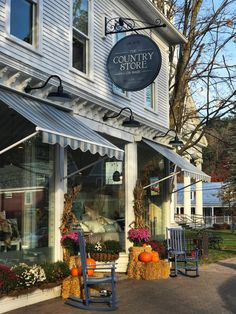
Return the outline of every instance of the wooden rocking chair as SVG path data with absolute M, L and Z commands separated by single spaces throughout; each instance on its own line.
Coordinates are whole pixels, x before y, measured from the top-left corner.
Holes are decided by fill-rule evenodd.
M 72 296 L 69 297 L 64 303 L 74 306 L 78 308 L 87 310 L 104 311 L 111 311 L 117 309 L 116 292 L 115 262 L 109 263 L 99 264 L 100 267 L 95 268 L 102 271 L 107 270 L 111 271 L 107 273 L 108 275 L 101 278 L 99 277 L 88 277 L 88 270 L 92 269 L 93 265 L 87 266 L 86 260 L 87 258 L 85 240 L 84 236 L 82 231 L 78 231 L 78 236 L 79 240 L 81 263 L 82 267 L 83 283 L 83 294 L 84 298 L 82 299 Z M 108 283 L 112 291 L 105 290 L 105 292 L 101 287 L 100 295 L 91 295 L 90 290 L 94 285 L 103 285 Z
M 195 277 L 199 277 L 198 264 L 198 249 L 193 249 L 188 255 L 185 236 L 185 230 L 181 228 L 166 228 L 166 234 L 168 255 L 168 259 L 172 264 L 171 272 L 170 276 L 177 276 L 178 273 L 183 273 L 184 275 L 188 275 L 188 272 L 191 271 L 195 272 Z

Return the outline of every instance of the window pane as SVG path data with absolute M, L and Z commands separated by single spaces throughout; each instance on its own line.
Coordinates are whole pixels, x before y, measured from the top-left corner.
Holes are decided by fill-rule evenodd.
M 145 92 L 145 106 L 148 108 L 153 108 L 152 97 L 152 85 L 148 85 L 150 86 L 146 87 Z
M 33 138 L 17 147 L 10 150 L 0 157 L 1 164 L 0 173 L 0 213 L 6 217 L 0 222 L 0 259 L 7 261 L 10 265 L 25 262 L 28 264 L 40 263 L 46 261 L 53 261 L 54 251 L 54 247 L 55 227 L 53 223 L 55 214 L 54 189 L 54 161 L 53 146 L 41 143 L 41 138 Z M 21 127 L 17 125 L 16 130 Z M 12 133 L 7 133 L 9 137 Z
M 90 232 L 90 240 L 95 242 L 99 241 L 102 242 L 108 240 L 118 241 L 124 250 L 125 242 L 125 234 L 124 229 L 125 225 L 125 204 L 124 191 L 123 169 L 124 165 L 121 161 L 103 160 L 99 160 L 98 154 L 93 155 L 89 152 L 84 153 L 79 150 L 73 151 L 72 149 L 68 149 L 68 174 L 77 172 L 76 174 L 68 179 L 68 191 L 73 187 L 79 187 L 75 200 L 72 206 L 72 211 L 81 224 L 81 226 L 85 232 Z M 80 172 L 78 170 L 82 168 L 85 169 Z
M 114 93 L 126 96 L 127 94 L 128 93 L 124 90 L 123 90 L 115 85 L 114 83 L 113 85 L 113 91 Z M 115 36 L 115 42 L 117 42 L 126 36 L 126 33 L 116 33 Z
M 86 73 L 86 39 L 81 36 L 75 32 L 73 32 L 73 67 L 85 73 Z
M 10 25 L 10 33 L 20 39 L 28 43 L 32 44 L 33 12 L 33 7 L 34 5 L 28 1 L 24 0 L 11 0 L 11 4 Z
M 84 34 L 88 35 L 88 0 L 74 0 L 73 5 L 73 26 L 77 29 L 84 33 Z
M 146 211 L 145 223 L 151 228 L 151 232 L 153 237 L 158 236 L 158 237 L 165 234 L 165 230 L 163 208 L 165 200 L 165 194 L 167 179 L 157 184 L 153 185 L 146 189 L 144 199 L 144 204 Z M 154 153 L 153 150 L 148 147 L 142 143 L 138 143 L 138 177 L 142 185 L 145 186 L 155 182 L 165 177 L 166 175 L 164 169 L 164 160 L 162 154 Z

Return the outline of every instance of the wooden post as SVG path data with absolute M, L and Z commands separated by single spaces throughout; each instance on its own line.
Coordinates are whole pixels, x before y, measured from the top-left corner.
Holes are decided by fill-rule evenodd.
M 205 232 L 203 232 L 202 241 L 203 241 L 202 245 L 203 249 L 203 257 L 207 257 L 208 255 L 208 245 L 209 247 L 208 234 Z

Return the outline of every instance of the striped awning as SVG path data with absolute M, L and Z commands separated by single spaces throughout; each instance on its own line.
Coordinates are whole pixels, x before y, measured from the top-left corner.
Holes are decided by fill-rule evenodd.
M 196 167 L 188 161 L 169 148 L 154 142 L 147 140 L 143 140 L 144 144 L 145 143 L 157 152 L 159 153 L 178 166 L 185 173 L 191 177 L 198 180 L 201 180 L 209 182 L 211 181 L 211 177 Z
M 79 148 L 84 152 L 89 151 L 93 154 L 98 153 L 102 156 L 106 155 L 111 158 L 114 157 L 119 160 L 123 159 L 123 150 L 118 148 L 93 130 L 91 128 L 80 121 L 76 117 L 71 111 L 61 109 L 51 105 L 45 101 L 32 98 L 28 96 L 4 89 L 0 89 L 0 101 L 14 110 L 34 125 L 36 130 L 42 132 L 42 138 L 44 143 L 53 144 L 58 144 L 64 147 L 69 146 L 74 150 Z

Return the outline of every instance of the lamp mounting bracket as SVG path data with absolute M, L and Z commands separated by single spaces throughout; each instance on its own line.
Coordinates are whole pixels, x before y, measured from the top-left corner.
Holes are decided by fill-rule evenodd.
M 143 21 L 133 19 L 129 18 L 117 17 L 109 19 L 108 20 L 106 16 L 105 18 L 105 36 L 112 34 L 128 32 L 136 32 L 140 30 L 150 29 L 162 27 L 166 27 L 166 24 L 163 24 L 160 19 L 156 19 L 155 24 L 150 24 Z M 138 27 L 136 26 L 136 22 L 140 22 L 147 25 L 148 26 L 142 27 Z

